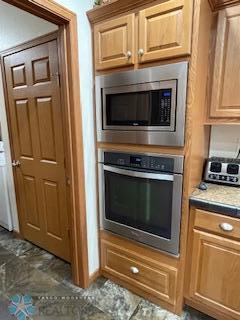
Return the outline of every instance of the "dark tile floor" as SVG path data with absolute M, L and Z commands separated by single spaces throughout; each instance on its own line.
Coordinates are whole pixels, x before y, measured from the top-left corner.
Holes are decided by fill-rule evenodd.
M 16 294 L 29 295 L 33 298 L 33 303 L 36 308 L 36 315 L 30 319 L 65 320 L 73 320 L 77 319 L 86 320 L 129 320 L 211 320 L 211 318 L 189 308 L 186 309 L 181 317 L 175 315 L 149 302 L 121 287 L 109 280 L 100 278 L 86 290 L 76 287 L 71 281 L 71 270 L 70 265 L 41 249 L 26 241 L 14 238 L 11 233 L 5 230 L 0 227 L 0 320 L 17 319 L 9 314 L 8 309 L 11 297 Z

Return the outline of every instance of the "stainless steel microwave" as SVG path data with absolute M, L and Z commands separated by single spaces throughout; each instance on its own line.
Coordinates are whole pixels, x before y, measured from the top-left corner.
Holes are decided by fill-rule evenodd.
M 184 141 L 186 100 L 188 63 L 186 62 L 172 64 L 156 67 L 147 68 L 139 70 L 116 73 L 108 75 L 98 76 L 96 78 L 97 136 L 99 142 L 131 143 L 170 146 L 184 146 Z

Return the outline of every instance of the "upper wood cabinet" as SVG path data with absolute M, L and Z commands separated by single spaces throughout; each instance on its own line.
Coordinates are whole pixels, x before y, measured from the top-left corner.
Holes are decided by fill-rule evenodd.
M 232 7 L 219 11 L 215 54 L 215 58 L 213 72 L 212 91 L 210 109 L 210 118 L 240 118 L 240 38 L 240 5 L 237 6 Z
M 111 68 L 130 65 L 134 63 L 134 27 L 135 15 L 131 14 L 126 16 L 105 22 L 94 26 L 95 64 L 96 70 L 108 69 Z
M 135 63 L 142 63 L 191 54 L 192 13 L 193 1 L 185 0 L 167 0 L 159 5 L 142 10 L 135 14 L 131 14 L 114 19 L 99 23 L 94 25 L 94 36 L 95 66 L 96 70 L 101 70 L 131 65 Z M 135 28 L 138 24 L 138 29 Z
M 213 10 L 219 10 L 225 8 L 223 7 L 231 6 L 235 4 L 238 4 L 239 2 L 239 0 L 209 0 L 209 2 Z
M 183 0 L 171 0 L 150 8 L 148 8 L 139 12 L 139 50 L 140 62 L 143 62 L 162 59 L 190 54 L 191 50 L 191 43 L 192 9 L 193 1 Z

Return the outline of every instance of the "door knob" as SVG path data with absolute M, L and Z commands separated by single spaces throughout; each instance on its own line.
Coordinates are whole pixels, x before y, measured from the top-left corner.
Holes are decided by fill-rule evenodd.
M 134 274 L 138 274 L 139 273 L 139 269 L 135 267 L 131 266 L 133 267 L 130 267 L 130 271 Z
M 142 48 L 138 50 L 138 54 L 141 58 L 144 54 L 144 50 Z
M 132 55 L 131 51 L 127 51 L 126 56 L 129 60 L 132 56 Z
M 20 165 L 20 161 L 19 160 L 15 160 L 12 162 L 12 166 L 15 167 L 19 167 Z
M 228 223 L 222 223 L 218 226 L 224 231 L 229 232 L 233 231 L 234 227 L 230 224 Z

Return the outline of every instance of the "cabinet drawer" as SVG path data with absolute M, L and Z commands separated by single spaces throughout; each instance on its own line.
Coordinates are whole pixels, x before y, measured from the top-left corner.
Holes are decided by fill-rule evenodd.
M 114 245 L 102 240 L 101 244 L 102 246 L 102 269 L 114 276 L 131 284 L 136 287 L 141 289 L 165 301 L 170 304 L 175 305 L 177 269 L 160 263 L 157 263 L 139 255 L 139 256 L 132 252 L 121 247 Z
M 223 236 L 239 239 L 240 239 L 240 219 L 222 215 L 208 212 L 202 210 L 196 209 L 195 214 L 195 216 L 194 227 L 202 229 L 219 234 Z

